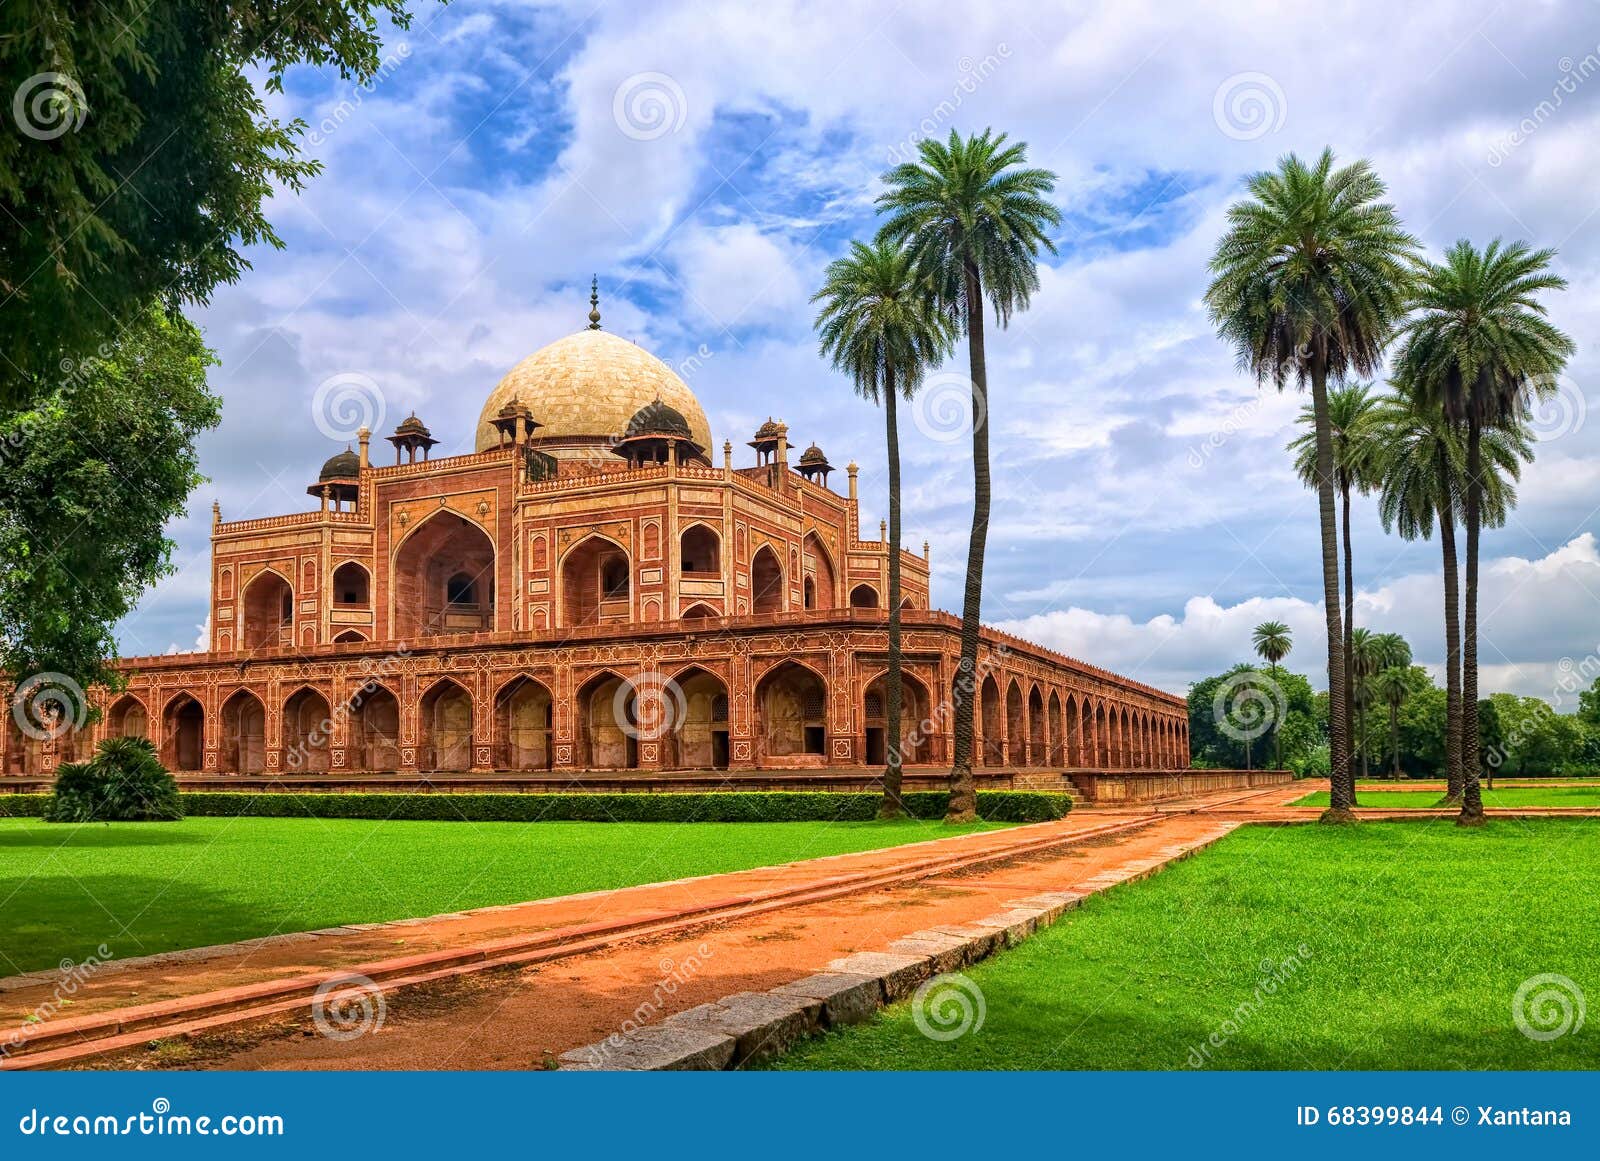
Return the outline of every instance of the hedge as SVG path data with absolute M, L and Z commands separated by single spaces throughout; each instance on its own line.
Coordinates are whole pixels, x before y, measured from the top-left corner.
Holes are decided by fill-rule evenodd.
M 796 792 L 756 792 L 563 794 L 463 793 L 300 793 L 182 792 L 183 809 L 189 817 L 296 817 L 456 821 L 782 822 L 787 821 L 867 821 L 875 818 L 882 796 L 872 793 Z M 979 816 L 989 822 L 1023 823 L 1061 818 L 1072 805 L 1066 795 L 1031 791 L 980 791 L 977 796 Z M 908 810 L 919 819 L 941 819 L 948 801 L 947 792 L 918 791 L 903 796 Z M 0 795 L 0 816 L 39 817 L 49 795 Z

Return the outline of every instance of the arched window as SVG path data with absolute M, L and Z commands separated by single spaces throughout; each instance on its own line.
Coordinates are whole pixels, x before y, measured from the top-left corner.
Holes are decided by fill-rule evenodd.
M 476 603 L 476 587 L 473 576 L 464 572 L 451 575 L 446 582 L 446 595 L 447 603 L 453 605 L 472 605 Z
M 630 589 L 630 570 L 627 558 L 619 555 L 607 558 L 603 563 L 601 573 L 602 600 L 622 599 L 628 597 Z
M 338 605 L 365 607 L 370 604 L 370 583 L 368 571 L 361 564 L 351 561 L 338 567 L 333 574 L 333 602 Z
M 720 538 L 712 529 L 702 524 L 696 524 L 683 532 L 680 542 L 681 550 L 680 563 L 682 572 L 686 574 L 720 574 Z
M 879 607 L 878 593 L 872 586 L 865 584 L 859 584 L 850 593 L 850 605 L 855 608 L 874 609 Z

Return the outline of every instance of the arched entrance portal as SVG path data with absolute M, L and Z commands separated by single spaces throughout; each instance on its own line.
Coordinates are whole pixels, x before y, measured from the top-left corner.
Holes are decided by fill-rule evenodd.
M 984 766 L 999 766 L 1004 764 L 1004 741 L 999 688 L 992 674 L 985 677 L 980 688 L 980 710 L 982 743 L 980 764 Z
M 307 686 L 295 692 L 285 703 L 283 717 L 283 753 L 282 768 L 286 773 L 303 772 L 326 772 L 329 768 L 329 742 L 333 724 L 327 699 Z
M 578 731 L 578 762 L 581 767 L 589 769 L 632 769 L 638 767 L 638 741 L 631 717 L 634 698 L 632 687 L 616 674 L 602 673 L 589 680 L 580 689 L 576 698 Z
M 399 704 L 393 693 L 385 687 L 374 682 L 367 682 L 349 701 L 350 719 L 348 729 L 350 744 L 357 754 L 360 768 L 372 771 L 396 770 L 401 766 Z
M 726 686 L 718 677 L 697 667 L 681 672 L 668 687 L 665 711 L 671 717 L 670 730 L 663 739 L 663 766 L 669 769 L 727 769 L 729 762 L 729 704 Z
M 241 774 L 257 774 L 265 771 L 265 710 L 260 700 L 248 690 L 241 689 L 232 694 L 222 706 L 223 745 L 220 760 L 223 769 Z
M 625 549 L 614 541 L 594 534 L 567 553 L 561 564 L 561 625 L 573 627 L 596 624 L 625 623 L 631 619 L 631 561 Z
M 481 528 L 453 512 L 441 510 L 429 517 L 406 538 L 395 557 L 393 607 L 396 632 L 401 639 L 489 631 L 495 627 L 495 555 L 492 542 Z
M 750 578 L 751 592 L 751 613 L 756 614 L 782 612 L 784 607 L 784 583 L 781 565 L 777 556 L 769 546 L 763 545 L 752 558 Z
M 495 764 L 497 768 L 513 770 L 549 770 L 552 764 L 551 740 L 552 718 L 552 701 L 548 689 L 538 681 L 524 675 L 516 678 L 500 689 L 495 698 L 494 719 Z
M 244 590 L 241 603 L 242 617 L 242 646 L 247 650 L 293 644 L 294 592 L 287 580 L 276 572 L 266 571 L 253 578 Z
M 794 662 L 784 662 L 763 678 L 756 689 L 758 743 L 761 757 L 789 761 L 781 764 L 822 764 L 826 751 L 826 687 L 821 677 L 811 670 Z M 815 762 L 802 762 L 806 758 L 815 758 Z
M 107 715 L 108 737 L 132 737 L 147 738 L 149 734 L 148 714 L 143 704 L 136 698 L 131 695 L 125 695 L 114 704 Z
M 831 609 L 836 600 L 836 575 L 827 548 L 815 533 L 808 533 L 802 543 L 802 560 L 804 575 L 804 608 L 809 609 Z

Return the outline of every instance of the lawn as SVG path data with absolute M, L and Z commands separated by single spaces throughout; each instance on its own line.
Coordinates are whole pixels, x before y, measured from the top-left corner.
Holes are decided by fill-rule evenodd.
M 1491 808 L 1540 807 L 1600 807 L 1600 787 L 1530 787 L 1486 789 L 1482 792 L 1484 806 Z M 1435 807 L 1444 795 L 1441 790 L 1381 790 L 1360 786 L 1357 797 L 1360 807 L 1391 809 L 1423 809 Z M 1325 792 L 1310 794 L 1293 804 L 1301 806 L 1328 806 L 1330 796 Z
M 1600 998 L 1600 930 L 1592 911 L 1600 890 L 1600 821 L 1532 819 L 1464 831 L 1449 823 L 1369 823 L 1350 828 L 1248 827 L 1153 878 L 1093 898 L 1017 948 L 966 970 L 986 1008 L 982 1027 L 945 1042 L 919 1033 L 914 1002 L 901 1002 L 871 1022 L 807 1042 L 779 1063 L 793 1069 L 1369 1069 L 1595 1068 L 1600 1065 L 1600 1029 L 1593 1017 L 1580 1029 L 1542 1042 L 1521 1034 L 1513 1019 L 1513 1002 L 1523 982 L 1547 973 L 1567 978 L 1593 1001 Z
M 963 830 L 928 821 L 714 824 L 545 822 L 536 824 L 348 820 L 191 818 L 180 823 L 51 825 L 29 820 L 0 819 L 0 976 L 52 966 L 64 958 L 81 961 L 103 943 L 118 958 L 344 924 L 404 918 L 767 865 L 943 837 Z

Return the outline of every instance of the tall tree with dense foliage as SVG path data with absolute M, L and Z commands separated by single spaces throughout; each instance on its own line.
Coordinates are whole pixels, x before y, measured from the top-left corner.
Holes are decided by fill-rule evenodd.
M 1497 238 L 1481 251 L 1464 239 L 1449 248 L 1442 263 L 1422 262 L 1396 370 L 1424 399 L 1437 403 L 1450 421 L 1466 429 L 1466 490 L 1461 509 L 1465 531 L 1465 571 L 1462 640 L 1462 727 L 1464 786 L 1460 825 L 1481 825 L 1483 818 L 1479 776 L 1477 622 L 1479 544 L 1484 509 L 1483 438 L 1485 430 L 1520 423 L 1533 399 L 1555 393 L 1557 381 L 1575 347 L 1571 339 L 1549 321 L 1541 295 L 1566 287 L 1566 281 L 1550 269 L 1554 250 L 1533 250 L 1523 241 L 1505 245 Z
M 948 819 L 968 822 L 976 817 L 972 748 L 984 562 L 991 503 L 988 425 L 990 406 L 985 350 L 984 309 L 986 301 L 1003 328 L 1015 312 L 1026 309 L 1039 284 L 1036 264 L 1040 250 L 1056 253 L 1048 231 L 1060 223 L 1060 212 L 1048 199 L 1057 179 L 1049 170 L 1027 167 L 1026 145 L 986 131 L 963 139 L 953 128 L 947 141 L 925 140 L 919 144 L 919 160 L 899 165 L 885 175 L 887 189 L 877 203 L 887 216 L 879 236 L 908 250 L 939 307 L 968 342 L 971 399 L 974 501 L 965 584 Z
M 1275 169 L 1250 178 L 1248 197 L 1229 207 L 1228 226 L 1211 261 L 1212 280 L 1204 300 L 1221 337 L 1234 349 L 1241 369 L 1281 390 L 1290 381 L 1311 391 L 1326 627 L 1330 702 L 1331 802 L 1324 821 L 1354 821 L 1355 784 L 1350 765 L 1350 724 L 1338 563 L 1333 440 L 1327 385 L 1377 372 L 1386 345 L 1403 313 L 1415 243 L 1384 196 L 1385 186 L 1365 161 L 1336 168 L 1330 149 L 1309 165 L 1291 153 Z
M 1370 381 L 1333 387 L 1328 391 L 1328 407 L 1336 490 L 1339 495 L 1343 570 L 1343 623 L 1345 651 L 1350 653 L 1354 628 L 1354 593 L 1351 501 L 1353 492 L 1367 493 L 1375 483 L 1376 444 L 1372 437 L 1373 419 L 1378 400 Z M 1295 457 L 1295 470 L 1306 487 L 1315 489 L 1317 485 L 1315 419 L 1314 408 L 1304 404 L 1296 422 L 1303 432 L 1290 443 L 1288 449 Z M 1354 706 L 1355 688 L 1352 665 L 1346 664 L 1346 699 Z
M 1424 398 L 1405 380 L 1396 380 L 1396 393 L 1382 401 L 1376 422 L 1381 453 L 1379 467 L 1379 513 L 1386 531 L 1393 528 L 1406 540 L 1430 539 L 1436 521 L 1441 542 L 1446 654 L 1445 802 L 1459 807 L 1464 792 L 1460 590 L 1456 537 L 1466 490 L 1466 460 L 1463 436 L 1435 402 Z M 1515 501 L 1515 482 L 1520 476 L 1521 464 L 1532 459 L 1532 445 L 1525 428 L 1519 426 L 1486 432 L 1481 453 L 1484 519 L 1491 526 L 1502 524 Z
M 1398 725 L 1399 711 L 1410 691 L 1409 670 L 1412 663 L 1412 650 L 1403 637 L 1396 633 L 1384 633 L 1378 635 L 1371 647 L 1376 668 L 1367 679 L 1369 701 L 1384 704 L 1389 710 L 1389 731 L 1393 778 L 1399 778 Z M 1366 774 L 1366 757 L 1363 753 L 1363 773 Z
M 201 480 L 194 439 L 219 421 L 219 400 L 206 388 L 205 371 L 214 361 L 194 326 L 153 306 L 117 341 L 107 358 L 93 361 L 24 410 L 11 410 L 0 423 L 0 631 L 0 669 L 21 679 L 38 673 L 60 674 L 82 685 L 116 680 L 105 659 L 115 655 L 111 626 L 129 612 L 143 590 L 171 570 L 172 543 L 161 534 L 166 523 L 183 512 L 188 496 Z
M 954 340 L 953 324 L 920 283 L 907 250 L 880 239 L 871 245 L 853 241 L 849 255 L 829 264 L 822 287 L 811 300 L 822 304 L 816 321 L 822 354 L 850 378 L 859 395 L 884 407 L 887 443 L 889 536 L 888 665 L 886 680 L 886 759 L 880 817 L 895 817 L 907 814 L 901 799 L 903 690 L 901 624 L 901 481 L 897 403 L 914 396 L 927 370 L 947 358 Z
M 384 55 L 379 22 L 404 30 L 411 20 L 403 0 L 113 0 L 88 5 L 61 0 L 20 0 L 0 6 L 0 84 L 12 123 L 0 137 L 0 420 L 9 441 L 0 481 L 0 537 L 5 541 L 5 575 L 0 580 L 0 634 L 6 667 L 19 676 L 49 668 L 83 685 L 105 675 L 113 622 L 164 567 L 170 550 L 161 528 L 193 483 L 192 436 L 214 420 L 193 379 L 173 386 L 177 347 L 199 348 L 198 338 L 175 322 L 165 333 L 152 319 L 152 303 L 172 315 L 241 276 L 251 245 L 281 245 L 263 209 L 274 193 L 299 191 L 320 165 L 300 153 L 305 124 L 274 119 L 257 84 L 274 93 L 292 65 L 331 66 L 354 84 L 371 83 L 405 58 Z M 125 443 L 107 444 L 63 421 L 62 407 L 91 396 L 103 407 L 102 383 L 125 378 L 130 385 L 115 402 Z M 139 384 L 131 366 L 148 357 L 162 364 L 159 385 Z M 65 465 L 66 479 L 52 473 L 63 452 L 80 453 L 85 461 Z M 99 496 L 87 484 L 96 469 L 108 473 Z M 148 495 L 135 495 L 134 481 L 149 480 Z M 93 436 L 111 436 L 112 427 L 92 427 Z
M 1257 654 L 1267 661 L 1274 681 L 1278 680 L 1278 666 L 1288 655 L 1292 649 L 1292 631 L 1284 622 L 1268 621 L 1257 625 L 1252 632 L 1252 645 Z M 1281 730 L 1274 730 L 1274 762 L 1276 768 L 1282 769 L 1282 743 Z

